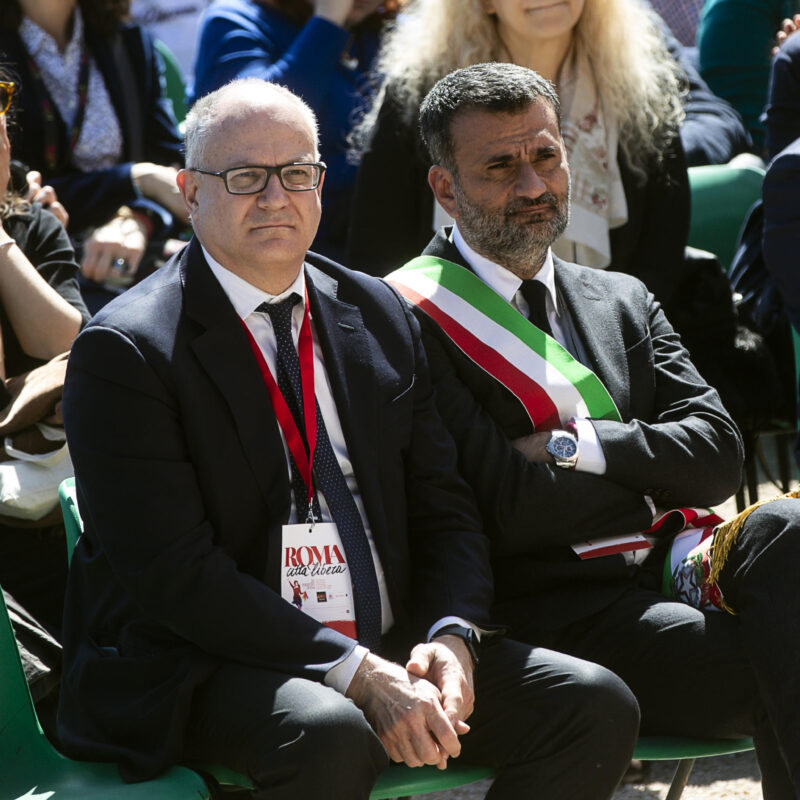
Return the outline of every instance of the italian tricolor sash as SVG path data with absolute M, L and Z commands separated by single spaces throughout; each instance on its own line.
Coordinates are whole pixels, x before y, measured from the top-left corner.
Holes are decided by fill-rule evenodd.
M 406 299 L 430 316 L 465 355 L 512 392 L 521 402 L 531 419 L 535 431 L 561 427 L 572 417 L 620 420 L 620 415 L 609 393 L 595 374 L 571 356 L 559 343 L 539 329 L 469 270 L 446 260 L 430 256 L 420 256 L 386 278 Z
M 576 360 L 555 340 L 540 330 L 469 270 L 446 260 L 422 255 L 386 277 L 406 299 L 429 315 L 465 355 L 513 393 L 525 407 L 536 431 L 559 427 L 573 417 L 622 421 L 612 397 L 595 374 Z M 575 544 L 571 548 L 583 560 L 621 553 L 647 552 L 658 538 L 676 536 L 664 568 L 664 589 L 666 594 L 700 608 L 718 607 L 723 603 L 718 588 L 708 579 L 709 565 L 708 553 L 715 528 L 722 520 L 709 509 L 684 508 L 655 514 L 652 527 L 645 531 Z

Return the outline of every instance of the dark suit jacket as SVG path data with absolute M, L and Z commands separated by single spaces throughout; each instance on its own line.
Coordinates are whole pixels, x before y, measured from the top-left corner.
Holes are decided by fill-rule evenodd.
M 433 196 L 426 180 L 430 163 L 417 132 L 405 125 L 390 87 L 380 110 L 372 140 L 363 156 L 358 173 L 348 241 L 347 264 L 370 274 L 383 276 L 417 255 L 427 244 L 433 232 Z M 644 281 L 661 303 L 668 304 L 676 294 L 688 235 L 690 204 L 687 167 L 680 140 L 676 137 L 664 156 L 663 166 L 643 176 L 635 173 L 620 150 L 618 159 L 630 218 L 625 225 L 610 231 L 611 269 L 632 274 Z
M 167 265 L 106 307 L 79 336 L 72 351 L 64 394 L 64 416 L 85 527 L 70 568 L 64 627 L 64 672 L 59 725 L 64 745 L 72 755 L 121 761 L 125 775 L 142 778 L 179 759 L 191 691 L 223 660 L 232 660 L 318 681 L 352 651 L 356 642 L 314 621 L 279 597 L 281 531 L 291 508 L 286 459 L 269 396 L 238 317 L 194 241 Z M 468 488 L 455 471 L 455 448 L 437 414 L 418 325 L 398 295 L 385 284 L 309 254 L 306 272 L 311 310 L 372 534 L 385 571 L 397 630 L 410 643 L 423 640 L 429 624 L 450 613 L 485 624 L 492 594 L 487 548 Z
M 763 211 L 764 215 L 763 250 L 766 267 L 779 290 L 788 316 L 794 327 L 800 331 L 800 278 L 797 267 L 798 252 L 800 252 L 800 138 L 794 141 L 776 156 L 767 170 L 763 185 Z
M 649 494 L 660 507 L 708 505 L 726 500 L 738 486 L 743 455 L 739 435 L 715 393 L 698 374 L 658 305 L 641 282 L 626 275 L 582 267 L 555 259 L 556 290 L 570 313 L 594 370 L 617 404 L 623 422 L 595 420 L 594 424 L 607 462 L 607 472 L 601 476 L 528 462 L 511 447 L 510 440 L 531 432 L 531 423 L 518 399 L 459 351 L 431 319 L 418 310 L 440 412 L 458 447 L 460 471 L 474 490 L 492 546 L 498 621 L 517 626 L 552 629 L 597 611 L 637 580 L 637 572 L 619 555 L 581 562 L 567 545 L 597 537 L 634 532 L 648 527 L 652 518 L 642 495 Z M 466 266 L 457 249 L 439 232 L 425 252 Z
M 15 125 L 10 129 L 14 157 L 42 172 L 46 183 L 51 183 L 70 214 L 69 231 L 73 234 L 107 222 L 119 207 L 126 204 L 151 209 L 157 216 L 153 221 L 165 227 L 172 223 L 169 213 L 147 200 L 138 200 L 130 176 L 130 162 L 147 161 L 164 165 L 183 162 L 182 141 L 177 129 L 170 102 L 163 92 L 160 81 L 160 66 L 151 35 L 136 25 L 123 25 L 117 37 L 106 37 L 88 27 L 84 30 L 87 46 L 103 78 L 124 137 L 122 162 L 105 169 L 88 172 L 79 172 L 69 163 L 68 130 L 58 114 L 57 167 L 53 172 L 46 168 L 42 100 L 32 79 L 24 46 L 16 32 L 0 31 L 0 54 L 20 85 L 14 100 L 16 115 Z M 128 63 L 135 94 L 129 93 L 119 71 L 122 58 Z
M 781 47 L 772 64 L 768 100 L 765 110 L 767 159 L 770 160 L 800 136 L 800 38 L 791 35 Z

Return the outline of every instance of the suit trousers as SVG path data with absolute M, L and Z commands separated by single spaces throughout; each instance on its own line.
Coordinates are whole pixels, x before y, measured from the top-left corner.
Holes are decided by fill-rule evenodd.
M 796 586 L 797 566 L 800 562 L 800 502 L 780 499 L 758 508 L 748 517 L 722 571 L 719 583 L 726 601 L 738 612 L 734 615 L 717 611 L 701 611 L 684 604 L 669 601 L 656 592 L 634 586 L 604 610 L 555 632 L 513 630 L 513 635 L 604 666 L 623 679 L 640 703 L 643 733 L 726 738 L 752 736 L 755 742 L 765 800 L 786 800 L 799 797 L 800 777 L 800 594 Z
M 475 711 L 468 721 L 472 730 L 463 737 L 460 761 L 494 767 L 499 773 L 487 796 L 493 800 L 549 799 L 598 800 L 611 797 L 630 760 L 638 733 L 639 715 L 635 699 L 623 682 L 609 671 L 571 657 L 498 637 L 485 642 L 475 674 Z M 226 663 L 198 690 L 193 700 L 184 756 L 186 760 L 217 762 L 250 776 L 256 786 L 253 798 L 335 800 L 366 800 L 378 774 L 390 764 L 380 741 L 358 708 L 342 695 L 322 684 L 240 664 Z

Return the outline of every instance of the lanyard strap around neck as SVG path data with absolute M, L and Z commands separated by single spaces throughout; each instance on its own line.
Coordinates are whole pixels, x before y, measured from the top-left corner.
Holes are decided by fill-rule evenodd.
M 311 514 L 313 495 L 313 459 L 317 437 L 316 404 L 314 384 L 313 342 L 311 334 L 307 291 L 306 291 L 303 317 L 298 342 L 298 355 L 301 376 L 303 419 L 308 446 L 307 450 L 295 419 L 268 366 L 261 349 L 243 319 L 242 324 L 246 333 L 270 397 L 277 420 L 301 477 L 307 489 L 309 515 Z

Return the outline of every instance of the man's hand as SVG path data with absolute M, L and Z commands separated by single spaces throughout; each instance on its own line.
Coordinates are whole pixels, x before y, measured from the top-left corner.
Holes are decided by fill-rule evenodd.
M 391 760 L 416 767 L 426 764 L 435 765 L 440 769 L 446 769 L 447 757 L 460 755 L 460 744 L 457 733 L 442 706 L 440 690 L 429 681 L 410 674 L 400 666 L 370 653 L 363 660 L 352 680 L 346 694 L 363 712 L 382 742 Z
M 116 259 L 121 259 L 126 262 L 128 275 L 134 275 L 146 250 L 147 239 L 144 226 L 132 216 L 119 214 L 108 223 L 96 229 L 84 243 L 81 269 L 86 278 L 99 282 L 106 280 Z
M 549 431 L 534 433 L 511 440 L 512 447 L 520 452 L 524 455 L 528 462 L 553 464 L 553 459 L 546 449 L 546 445 L 549 440 L 551 435 Z
M 406 668 L 411 674 L 428 680 L 438 688 L 441 694 L 443 708 L 457 734 L 466 734 L 470 729 L 465 720 L 472 714 L 474 708 L 473 665 L 472 657 L 465 643 L 459 636 L 444 635 L 434 639 L 431 643 L 417 645 L 412 651 Z

